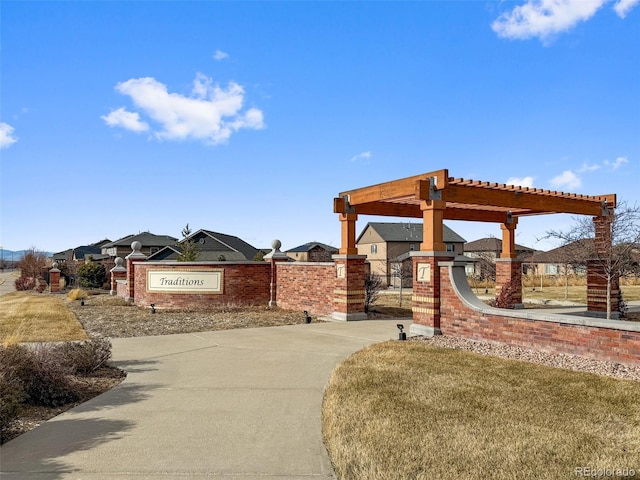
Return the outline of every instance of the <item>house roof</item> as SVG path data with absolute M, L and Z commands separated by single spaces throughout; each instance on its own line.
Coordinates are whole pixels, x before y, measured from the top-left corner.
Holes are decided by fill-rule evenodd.
M 227 261 L 234 261 L 253 260 L 258 253 L 257 249 L 238 237 L 208 230 L 200 229 L 179 242 L 175 245 L 169 245 L 148 257 L 149 260 L 176 260 L 181 252 L 179 245 L 190 240 L 194 242 L 198 251 L 197 261 L 219 261 L 221 255 Z
M 397 222 L 369 222 L 362 231 L 356 242 L 358 244 L 365 231 L 369 228 L 373 229 L 386 242 L 423 242 L 423 223 Z M 446 243 L 463 243 L 467 241 L 446 225 L 443 225 L 443 241 Z
M 258 249 L 236 236 L 226 234 L 202 229 L 197 232 L 190 237 L 195 237 L 199 232 L 203 232 L 221 243 L 236 251 L 242 253 L 247 260 L 252 260 L 258 252 Z
M 494 237 L 488 237 L 465 243 L 464 248 L 465 252 L 502 252 L 502 240 Z M 531 253 L 535 252 L 535 249 L 517 244 L 515 244 L 515 248 L 516 252 L 525 253 Z
M 79 260 L 85 259 L 86 256 L 91 255 L 95 257 L 101 254 L 101 248 L 94 245 L 90 245 L 86 246 L 80 246 L 60 252 L 54 254 L 53 259 L 57 261 L 65 261 L 74 259 Z
M 108 248 L 116 246 L 130 246 L 133 241 L 138 241 L 145 247 L 162 247 L 176 243 L 178 239 L 170 236 L 162 235 L 156 235 L 149 232 L 140 232 L 142 233 L 129 235 L 101 246 L 104 248 Z
M 330 252 L 336 253 L 340 250 L 335 247 L 319 242 L 309 242 L 294 248 L 288 250 L 285 252 L 308 252 L 314 248 L 319 247 Z
M 111 240 L 106 238 L 104 239 L 99 241 L 91 244 L 91 246 L 100 247 L 100 248 L 107 244 L 111 242 Z
M 594 247 L 594 239 L 583 239 L 556 248 L 548 251 L 538 253 L 529 258 L 528 262 L 533 263 L 551 263 L 555 264 L 576 263 L 581 263 L 586 262 L 588 256 Z

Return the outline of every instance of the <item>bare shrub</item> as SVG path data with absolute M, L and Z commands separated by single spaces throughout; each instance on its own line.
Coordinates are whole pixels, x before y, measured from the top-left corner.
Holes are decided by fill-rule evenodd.
M 79 396 L 74 386 L 71 376 L 72 371 L 60 358 L 51 345 L 44 344 L 36 347 L 32 350 L 32 361 L 29 366 L 31 370 L 28 377 L 23 379 L 25 383 L 25 389 L 28 396 L 28 402 L 35 405 L 48 406 L 59 406 L 77 400 Z
M 23 291 L 34 290 L 36 286 L 36 282 L 35 278 L 23 276 L 17 278 L 14 283 L 16 290 Z
M 27 357 L 26 348 L 13 344 L 11 345 L 0 346 L 0 429 L 6 428 L 19 414 L 23 403 L 27 398 L 23 382 L 20 376 L 21 366 Z
M 371 307 L 377 300 L 379 296 L 381 291 L 384 287 L 384 283 L 381 277 L 377 275 L 369 274 L 365 276 L 365 295 L 364 310 L 368 313 Z
M 88 297 L 88 293 L 84 290 L 79 288 L 74 288 L 76 289 L 73 289 L 67 293 L 67 298 L 72 301 L 74 301 L 87 298 Z
M 55 346 L 56 354 L 70 368 L 73 373 L 87 374 L 95 371 L 106 364 L 110 359 L 112 354 L 111 349 L 112 345 L 109 339 L 104 337 L 94 337 L 89 340 L 78 342 L 68 342 Z

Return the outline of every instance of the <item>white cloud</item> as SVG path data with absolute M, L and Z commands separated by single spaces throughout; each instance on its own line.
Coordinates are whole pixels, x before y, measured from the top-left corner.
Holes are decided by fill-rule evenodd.
M 561 188 L 565 188 L 574 189 L 580 187 L 582 183 L 580 178 L 576 174 L 569 170 L 565 170 L 563 173 L 551 179 L 550 183 L 552 187 Z
M 0 121 L 0 149 L 7 148 L 14 143 L 19 139 L 14 135 L 15 128 L 6 123 Z
M 213 56 L 213 57 L 216 61 L 220 61 L 224 59 L 228 58 L 229 55 L 225 52 L 220 50 L 216 50 Z
M 581 168 L 576 171 L 579 173 L 590 172 L 598 170 L 602 167 L 601 166 L 597 164 L 590 164 L 586 162 L 584 162 Z
M 101 116 L 107 125 L 113 127 L 121 127 L 137 133 L 143 132 L 149 130 L 149 125 L 141 120 L 139 114 L 136 112 L 127 112 L 124 107 L 118 109 L 111 112 L 107 115 Z
M 176 93 L 170 93 L 165 85 L 150 77 L 132 79 L 116 84 L 116 90 L 122 94 L 130 97 L 140 113 L 127 112 L 122 109 L 117 110 L 104 117 L 105 121 L 117 112 L 121 116 L 125 116 L 131 122 L 128 126 L 121 121 L 117 125 L 129 129 L 133 126 L 140 126 L 146 123 L 129 115 L 145 115 L 158 124 L 158 128 L 153 132 L 157 139 L 179 140 L 192 139 L 200 140 L 213 144 L 224 143 L 235 132 L 243 128 L 254 129 L 265 128 L 262 111 L 256 108 L 241 112 L 245 94 L 243 87 L 231 81 L 225 89 L 214 83 L 212 79 L 198 72 L 194 80 L 191 95 L 187 96 Z
M 625 157 L 617 157 L 615 161 L 611 161 L 607 160 L 604 161 L 604 165 L 611 168 L 612 170 L 616 170 L 624 164 L 630 163 L 629 162 L 629 160 Z
M 572 28 L 580 22 L 590 19 L 608 0 L 528 0 L 525 4 L 515 7 L 512 11 L 501 14 L 492 24 L 492 28 L 500 37 L 516 39 L 526 39 L 537 37 L 544 41 L 556 34 L 563 32 Z M 639 0 L 620 0 L 619 4 L 636 2 Z
M 506 184 L 508 185 L 512 185 L 526 187 L 533 187 L 533 185 L 534 177 L 528 176 L 521 178 L 515 177 L 511 177 L 507 179 Z
M 368 161 L 371 157 L 371 152 L 369 151 L 359 153 L 350 159 L 351 162 L 356 162 L 360 160 Z
M 615 3 L 614 7 L 615 13 L 621 18 L 625 18 L 629 11 L 637 5 L 640 1 L 640 0 L 620 0 Z

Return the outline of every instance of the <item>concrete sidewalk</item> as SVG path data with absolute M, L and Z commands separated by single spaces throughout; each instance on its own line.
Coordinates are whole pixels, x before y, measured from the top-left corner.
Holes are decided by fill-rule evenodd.
M 240 478 L 283 479 L 335 478 L 321 436 L 321 406 L 324 388 L 332 371 L 341 360 L 366 345 L 399 337 L 395 319 L 341 323 L 327 323 L 113 340 L 114 364 L 129 372 L 121 385 L 9 442 L 0 448 L 0 477 L 10 479 L 141 479 L 205 477 L 236 480 Z

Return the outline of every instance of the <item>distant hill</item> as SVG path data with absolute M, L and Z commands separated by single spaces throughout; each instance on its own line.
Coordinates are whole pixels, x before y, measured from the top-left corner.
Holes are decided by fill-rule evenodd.
M 15 251 L 3 249 L 0 249 L 0 258 L 5 262 L 19 262 L 22 258 L 29 250 L 23 250 Z M 52 257 L 54 253 L 50 252 L 44 252 L 47 257 Z

